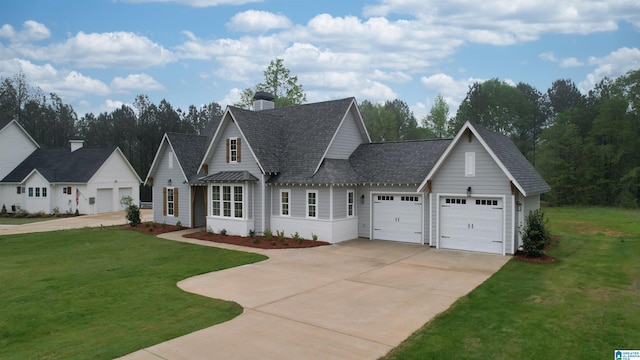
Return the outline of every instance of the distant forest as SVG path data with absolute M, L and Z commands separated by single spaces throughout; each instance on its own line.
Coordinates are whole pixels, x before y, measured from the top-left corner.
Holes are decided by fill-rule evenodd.
M 474 83 L 470 87 L 456 114 L 448 114 L 448 106 L 440 94 L 428 115 L 418 121 L 405 102 L 398 99 L 379 104 L 364 99 L 358 104 L 372 141 L 395 141 L 451 137 L 468 120 L 504 134 L 512 140 L 552 187 L 552 191 L 542 197 L 552 206 L 578 205 L 638 207 L 640 203 L 640 70 L 635 70 L 615 79 L 605 78 L 586 94 L 580 92 L 574 82 L 568 79 L 555 80 L 544 93 L 525 83 L 513 85 L 498 79 Z M 186 110 L 176 109 L 165 99 L 154 105 L 146 95 L 137 95 L 132 107 L 124 105 L 112 111 L 78 117 L 74 109 L 54 93 L 46 95 L 39 89 L 30 86 L 24 74 L 18 74 L 0 79 L 0 117 L 15 119 L 43 146 L 66 146 L 69 139 L 82 137 L 87 146 L 118 145 L 140 176 L 145 178 L 165 131 L 200 135 L 213 117 L 222 115 L 224 109 L 214 102 L 202 107 L 191 106 Z M 150 191 L 143 189 L 140 196 L 147 201 L 150 197 Z

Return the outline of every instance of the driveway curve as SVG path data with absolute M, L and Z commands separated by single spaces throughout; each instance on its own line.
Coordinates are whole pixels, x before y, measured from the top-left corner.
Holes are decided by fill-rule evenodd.
M 333 245 L 307 249 L 267 250 L 251 249 L 184 238 L 186 230 L 161 236 L 173 240 L 267 254 L 270 258 L 262 262 L 196 276 L 179 282 L 178 286 L 186 291 L 209 297 L 235 301 L 244 307 L 244 313 L 232 320 L 137 351 L 122 358 L 128 360 L 189 359 L 376 359 L 385 354 L 439 313 L 447 309 L 460 297 L 471 291 L 504 265 L 511 258 L 506 256 L 434 249 L 421 245 L 359 239 Z

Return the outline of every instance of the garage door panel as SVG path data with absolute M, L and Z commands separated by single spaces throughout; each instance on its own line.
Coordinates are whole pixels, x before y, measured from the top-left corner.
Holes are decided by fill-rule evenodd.
M 373 210 L 373 239 L 388 240 L 407 242 L 422 243 L 422 197 L 417 195 L 379 194 L 381 195 L 374 195 Z
M 445 248 L 494 253 L 503 253 L 503 211 L 501 199 L 473 198 L 451 198 L 441 198 L 440 209 L 440 247 Z

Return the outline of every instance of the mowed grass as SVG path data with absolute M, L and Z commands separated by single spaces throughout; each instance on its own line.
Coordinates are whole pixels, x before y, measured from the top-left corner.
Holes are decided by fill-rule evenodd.
M 231 319 L 242 312 L 242 308 L 236 303 L 212 299 L 184 292 L 177 287 L 176 282 L 191 276 L 263 260 L 265 256 L 169 241 L 134 231 L 111 228 L 107 229 L 88 229 L 45 233 L 3 236 L 0 239 L 0 359 L 109 359 Z
M 19 225 L 32 223 L 52 220 L 57 218 L 53 217 L 37 217 L 29 218 L 25 217 L 21 218 L 3 217 L 0 217 L 0 225 Z
M 428 323 L 385 357 L 387 359 L 613 359 L 615 349 L 640 349 L 640 211 L 603 208 L 545 208 L 545 213 L 552 233 L 560 235 L 560 239 L 548 253 L 560 260 L 555 264 L 534 264 L 511 260 L 497 273 L 469 294 L 458 301 L 447 311 Z

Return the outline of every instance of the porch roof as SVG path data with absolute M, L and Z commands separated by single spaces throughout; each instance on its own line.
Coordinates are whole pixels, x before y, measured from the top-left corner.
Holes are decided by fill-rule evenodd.
M 235 182 L 254 181 L 258 181 L 258 179 L 247 171 L 225 171 L 199 178 L 200 181 L 219 182 Z

